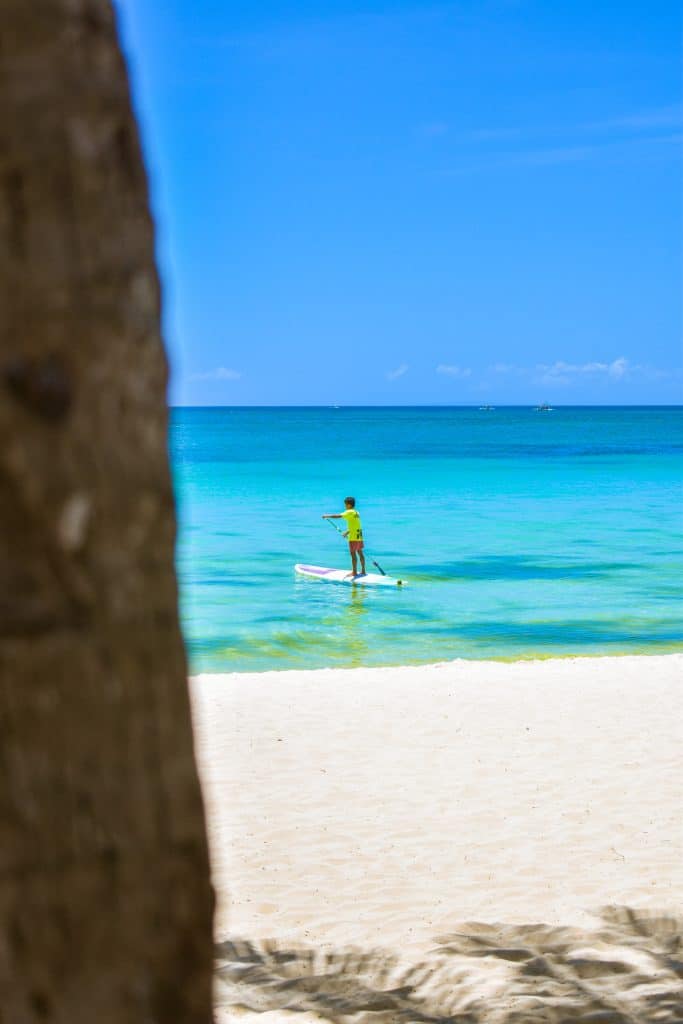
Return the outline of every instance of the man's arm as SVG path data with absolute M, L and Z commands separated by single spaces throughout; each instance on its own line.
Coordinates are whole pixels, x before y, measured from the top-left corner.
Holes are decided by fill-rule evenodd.
M 344 518 L 344 514 L 323 514 L 322 517 L 324 519 L 333 519 Z

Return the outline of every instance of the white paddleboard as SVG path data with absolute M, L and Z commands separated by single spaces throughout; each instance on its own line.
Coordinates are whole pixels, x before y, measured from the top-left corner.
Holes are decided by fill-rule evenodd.
M 354 576 L 347 570 L 330 568 L 311 565 L 295 564 L 295 572 L 301 576 L 333 582 L 355 585 L 390 586 L 394 587 L 406 585 L 404 581 L 385 575 L 370 573 Z

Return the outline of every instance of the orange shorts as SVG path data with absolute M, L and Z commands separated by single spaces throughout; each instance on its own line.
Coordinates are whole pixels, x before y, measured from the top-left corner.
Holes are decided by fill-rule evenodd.
M 359 541 L 349 541 L 349 547 L 351 552 L 359 552 L 363 550 L 363 540 Z

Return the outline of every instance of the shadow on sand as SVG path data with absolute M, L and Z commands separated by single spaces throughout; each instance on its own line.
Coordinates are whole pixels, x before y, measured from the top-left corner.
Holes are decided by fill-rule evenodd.
M 276 942 L 225 941 L 216 947 L 216 1007 L 240 1007 L 258 1014 L 273 1011 L 308 1012 L 338 1024 L 544 1024 L 567 1024 L 580 1021 L 589 1024 L 679 1024 L 683 1018 L 683 920 L 672 916 L 648 914 L 623 907 L 609 907 L 602 910 L 595 930 L 541 925 L 510 926 L 469 923 L 450 934 L 435 938 L 435 947 L 420 961 L 411 965 L 381 951 L 344 950 L 326 953 Z

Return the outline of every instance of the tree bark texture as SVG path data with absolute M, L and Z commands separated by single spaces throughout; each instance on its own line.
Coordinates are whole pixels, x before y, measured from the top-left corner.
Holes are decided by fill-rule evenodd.
M 175 520 L 166 446 L 166 364 L 160 337 L 160 301 L 146 179 L 110 0 L 0 0 L 0 1021 L 4 1024 L 208 1023 L 210 1008 L 212 898 L 202 804 L 194 760 L 183 645 L 178 624 L 174 565 Z

